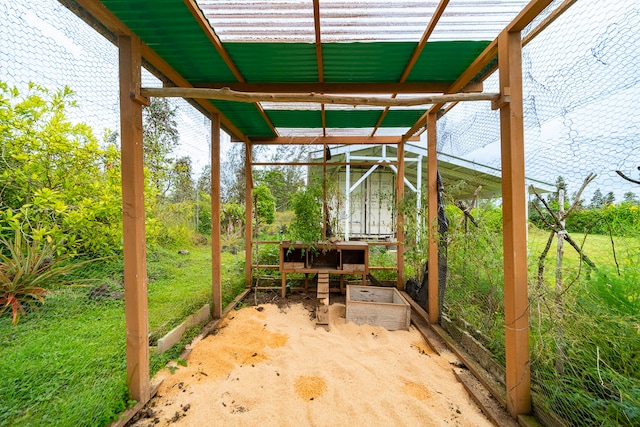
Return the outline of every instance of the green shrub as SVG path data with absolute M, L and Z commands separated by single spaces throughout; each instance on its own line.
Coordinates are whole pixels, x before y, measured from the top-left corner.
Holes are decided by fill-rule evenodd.
M 31 310 L 44 303 L 44 299 L 47 289 L 71 282 L 64 277 L 73 270 L 89 261 L 70 263 L 67 255 L 57 255 L 57 245 L 46 240 L 42 241 L 25 241 L 21 232 L 17 230 L 14 235 L 14 240 L 8 240 L 0 235 L 0 241 L 6 250 L 0 253 L 0 315 L 11 308 L 12 324 L 17 325 L 21 315 L 26 314 L 27 308 Z

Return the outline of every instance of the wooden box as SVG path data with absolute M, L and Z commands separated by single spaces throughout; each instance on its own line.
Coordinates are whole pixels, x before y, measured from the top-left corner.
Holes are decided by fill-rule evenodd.
M 381 326 L 389 330 L 409 330 L 411 309 L 409 304 L 402 296 L 396 288 L 392 288 L 348 285 L 346 299 L 346 321 L 361 325 L 366 324 L 374 326 Z

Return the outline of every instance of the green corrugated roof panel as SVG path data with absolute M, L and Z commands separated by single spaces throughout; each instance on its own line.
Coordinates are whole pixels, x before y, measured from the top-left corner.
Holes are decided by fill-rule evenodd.
M 367 128 L 374 127 L 383 110 L 326 110 L 326 122 L 328 128 Z M 275 127 L 292 128 L 322 128 L 321 113 L 319 110 L 268 110 L 267 113 Z M 390 110 L 387 114 L 380 127 L 411 127 L 420 117 L 427 110 Z
M 224 43 L 225 48 L 245 79 L 249 82 L 271 83 L 284 82 L 318 82 L 318 69 L 316 57 L 315 45 L 307 43 Z
M 320 110 L 268 110 L 267 114 L 276 128 L 280 127 L 285 128 L 322 128 L 322 119 Z
M 374 127 L 381 114 L 382 110 L 328 110 L 326 113 L 326 123 L 328 128 L 363 128 Z
M 409 128 L 414 125 L 417 121 L 427 110 L 396 110 L 390 109 L 382 122 L 381 127 L 407 127 Z
M 186 79 L 192 82 L 200 82 L 218 81 L 231 82 L 236 80 L 231 71 L 182 1 L 168 0 L 103 0 L 102 3 L 130 28 L 148 45 L 153 49 L 168 63 Z
M 275 136 L 254 104 L 226 101 L 210 101 L 217 108 L 243 132 L 247 137 L 266 136 Z
M 489 45 L 490 41 L 448 41 L 444 42 L 428 42 L 421 54 L 408 77 L 407 82 L 434 81 L 455 81 L 468 67 L 479 54 Z
M 326 82 L 397 82 L 400 78 L 405 66 L 417 44 L 412 42 L 376 42 L 372 43 L 322 43 L 323 53 L 324 76 Z

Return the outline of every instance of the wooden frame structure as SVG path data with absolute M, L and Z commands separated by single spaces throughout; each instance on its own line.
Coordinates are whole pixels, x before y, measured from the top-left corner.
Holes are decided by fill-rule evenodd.
M 145 403 L 150 395 L 144 203 L 142 132 L 142 105 L 148 102 L 146 96 L 195 96 L 191 102 L 211 118 L 212 196 L 212 212 L 220 211 L 220 128 L 226 130 L 246 145 L 246 218 L 252 217 L 252 144 L 259 144 L 397 144 L 399 153 L 403 152 L 404 143 L 427 128 L 429 173 L 427 182 L 429 195 L 429 271 L 437 271 L 436 189 L 436 120 L 451 107 L 443 103 L 474 98 L 458 92 L 480 90 L 477 77 L 485 78 L 497 56 L 500 79 L 500 94 L 484 94 L 482 99 L 491 99 L 494 107 L 500 111 L 503 193 L 505 319 L 506 336 L 507 406 L 512 416 L 529 413 L 531 409 L 528 330 L 526 219 L 521 59 L 521 32 L 550 4 L 552 0 L 531 0 L 509 25 L 500 33 L 453 83 L 409 83 L 407 78 L 449 2 L 441 0 L 412 56 L 406 65 L 399 81 L 387 84 L 338 84 L 324 82 L 323 47 L 320 38 L 320 0 L 313 0 L 318 82 L 313 84 L 290 83 L 253 85 L 246 80 L 194 1 L 184 0 L 194 18 L 238 81 L 225 92 L 262 90 L 273 94 L 285 92 L 311 96 L 308 92 L 357 93 L 392 93 L 392 100 L 399 93 L 441 92 L 453 96 L 431 99 L 435 104 L 415 122 L 405 134 L 394 137 L 375 136 L 388 110 L 387 106 L 370 135 L 341 138 L 327 136 L 327 119 L 324 103 L 331 102 L 332 97 L 321 97 L 322 137 L 281 137 L 256 99 L 252 98 L 276 137 L 251 140 L 237 124 L 204 98 L 206 91 L 193 95 L 193 85 L 144 42 L 99 0 L 59 0 L 116 43 L 120 52 L 120 99 L 122 153 L 125 301 L 127 333 L 127 376 L 132 398 Z M 214 220 L 212 230 L 212 314 L 214 318 L 221 315 L 220 223 Z M 174 88 L 142 89 L 140 74 L 144 62 Z M 433 324 L 438 320 L 437 275 L 429 275 L 429 319 Z M 545 28 L 576 0 L 566 0 L 531 32 L 529 40 Z M 402 218 L 398 218 L 398 288 L 403 289 L 403 251 Z M 251 283 L 251 249 L 246 252 L 246 281 Z M 404 177 L 404 157 L 399 155 L 397 161 L 398 176 Z M 252 225 L 246 221 L 247 248 L 252 246 Z M 398 184 L 397 199 L 402 199 L 403 185 Z

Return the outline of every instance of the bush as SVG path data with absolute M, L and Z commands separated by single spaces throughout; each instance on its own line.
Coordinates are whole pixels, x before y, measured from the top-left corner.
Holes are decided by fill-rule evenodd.
M 13 240 L 8 240 L 0 236 L 0 242 L 6 248 L 4 252 L 0 252 L 0 316 L 10 308 L 12 315 L 12 325 L 17 325 L 21 315 L 26 314 L 27 309 L 33 310 L 40 304 L 44 304 L 44 297 L 48 288 L 58 285 L 71 283 L 63 277 L 73 270 L 89 261 L 69 263 L 67 255 L 57 255 L 57 246 L 47 241 L 25 241 L 20 231 L 15 231 L 15 236 Z

